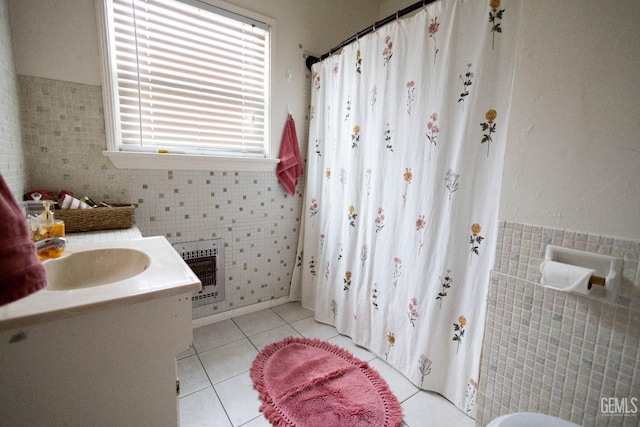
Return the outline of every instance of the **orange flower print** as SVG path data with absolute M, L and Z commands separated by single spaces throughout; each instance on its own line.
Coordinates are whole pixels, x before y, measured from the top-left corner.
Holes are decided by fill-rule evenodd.
M 356 52 L 356 59 L 355 63 L 356 71 L 358 74 L 361 74 L 362 58 L 360 49 L 357 49 Z
M 462 338 L 464 337 L 464 332 L 465 332 L 464 328 L 466 325 L 467 321 L 464 315 L 460 315 L 458 319 L 458 323 L 453 323 L 454 328 L 454 332 L 453 341 L 457 341 L 456 355 L 457 354 L 458 354 L 459 347 L 462 342 Z
M 328 179 L 332 178 L 331 177 L 331 168 L 327 168 L 325 173 L 325 177 Z
M 355 221 L 357 217 L 357 215 L 355 212 L 355 207 L 352 205 L 350 205 L 348 209 L 348 216 L 349 224 L 350 226 L 355 228 Z
M 493 109 L 489 109 L 486 113 L 485 117 L 488 122 L 481 123 L 481 128 L 483 132 L 487 132 L 483 136 L 481 143 L 487 142 L 487 157 L 489 156 L 489 152 L 490 144 L 492 141 L 492 135 L 496 130 L 496 123 L 493 122 L 497 117 L 497 112 Z
M 350 290 L 352 274 L 351 271 L 346 271 L 345 274 L 345 276 L 343 280 L 344 285 L 343 289 L 344 291 L 348 291 Z
M 353 132 L 351 136 L 352 146 L 352 148 L 357 148 L 360 140 L 360 129 L 359 125 L 355 125 L 353 128 Z
M 403 196 L 402 194 L 403 201 L 403 205 L 407 206 L 406 205 L 407 195 L 408 190 L 408 186 L 411 182 L 413 178 L 413 176 L 411 168 L 405 168 L 405 171 L 403 175 L 403 178 L 405 182 L 405 190 Z
M 481 232 L 481 226 L 479 224 L 475 223 L 471 226 L 471 230 L 474 235 L 475 235 Z
M 426 135 L 430 143 L 429 160 L 431 162 L 431 146 L 437 146 L 437 139 L 440 129 L 436 124 L 438 117 L 437 113 L 434 112 L 429 116 L 430 120 L 427 126 L 427 133 Z
M 505 9 L 499 9 L 500 5 L 500 0 L 490 0 L 489 4 L 491 9 L 489 13 L 489 21 L 491 25 L 492 41 L 492 49 L 494 48 L 495 36 L 496 33 L 501 33 L 502 31 L 500 20 L 502 19 Z
M 470 251 L 472 256 L 474 254 L 479 255 L 479 246 L 484 238 L 479 234 L 481 231 L 481 226 L 475 222 L 471 227 L 470 243 L 471 247 Z
M 393 332 L 389 331 L 387 334 L 387 340 L 389 344 L 388 350 L 385 353 L 385 359 L 388 359 L 388 357 L 392 347 L 394 346 L 396 341 L 395 336 Z

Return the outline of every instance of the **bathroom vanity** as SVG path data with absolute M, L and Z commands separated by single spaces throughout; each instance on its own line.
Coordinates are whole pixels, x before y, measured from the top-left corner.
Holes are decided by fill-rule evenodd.
M 99 243 L 69 245 L 63 255 L 72 267 L 75 259 L 84 264 L 86 271 L 92 271 L 91 262 L 104 263 L 109 259 L 72 257 L 82 252 L 94 251 L 107 257 L 122 250 L 138 251 L 147 255 L 148 265 L 128 278 L 117 277 L 113 283 L 97 284 L 88 279 L 79 288 L 67 283 L 69 277 L 62 277 L 55 288 L 48 287 L 16 302 L 0 307 L 0 423 L 13 426 L 54 425 L 174 426 L 179 424 L 178 409 L 176 355 L 188 349 L 192 341 L 192 314 L 191 293 L 200 289 L 200 282 L 163 236 Z

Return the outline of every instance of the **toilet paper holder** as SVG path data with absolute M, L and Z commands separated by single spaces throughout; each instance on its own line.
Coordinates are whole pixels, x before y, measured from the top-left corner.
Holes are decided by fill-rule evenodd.
M 545 261 L 553 261 L 595 270 L 588 283 L 588 289 L 591 290 L 593 285 L 598 285 L 590 295 L 597 298 L 604 298 L 608 300 L 615 301 L 617 290 L 618 290 L 622 272 L 622 258 L 589 252 L 552 245 L 547 245 L 545 252 Z

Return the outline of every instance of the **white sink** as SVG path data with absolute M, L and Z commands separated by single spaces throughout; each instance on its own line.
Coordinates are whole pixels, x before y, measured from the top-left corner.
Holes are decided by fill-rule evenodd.
M 69 244 L 61 257 L 43 262 L 48 275 L 48 285 L 44 289 L 12 303 L 0 306 L 0 331 L 13 329 L 74 316 L 98 310 L 128 305 L 163 298 L 188 294 L 201 289 L 201 282 L 167 240 L 163 237 L 148 237 L 136 239 L 94 243 Z
M 63 257 L 48 260 L 43 263 L 47 273 L 48 283 L 46 289 L 51 291 L 62 290 L 71 290 L 110 284 L 133 277 L 145 271 L 150 266 L 151 261 L 148 255 L 140 250 L 125 248 L 104 248 L 75 252 Z

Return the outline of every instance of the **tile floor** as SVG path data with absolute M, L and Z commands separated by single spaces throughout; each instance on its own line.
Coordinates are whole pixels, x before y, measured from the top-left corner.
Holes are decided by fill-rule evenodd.
M 335 328 L 315 322 L 312 312 L 301 307 L 299 303 L 290 303 L 195 329 L 193 347 L 178 357 L 178 375 L 181 383 L 180 416 L 180 427 L 212 426 L 219 427 L 266 427 L 271 426 L 258 409 L 260 405 L 259 395 L 253 388 L 249 373 L 250 367 L 259 350 L 270 343 L 279 341 L 289 336 L 315 338 L 324 340 L 347 349 L 356 357 L 366 361 L 383 376 L 402 405 L 405 426 L 412 427 L 448 426 L 473 427 L 475 422 L 437 394 L 421 391 L 413 385 L 403 376 L 365 349 L 355 346 L 348 337 L 339 335 Z

